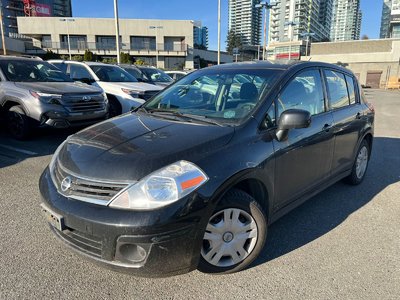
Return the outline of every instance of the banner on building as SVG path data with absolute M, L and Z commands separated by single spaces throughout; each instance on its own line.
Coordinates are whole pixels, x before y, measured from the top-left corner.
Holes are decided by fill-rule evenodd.
M 47 17 L 52 15 L 51 11 L 51 7 L 49 5 L 38 3 L 37 4 L 35 0 L 24 0 L 24 11 L 26 16 L 43 16 Z

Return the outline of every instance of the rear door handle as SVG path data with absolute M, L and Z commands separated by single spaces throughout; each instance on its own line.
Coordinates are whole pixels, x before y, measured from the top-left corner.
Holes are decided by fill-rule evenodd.
M 328 124 L 328 123 L 324 125 L 323 130 L 327 132 L 329 132 L 332 127 L 332 124 Z

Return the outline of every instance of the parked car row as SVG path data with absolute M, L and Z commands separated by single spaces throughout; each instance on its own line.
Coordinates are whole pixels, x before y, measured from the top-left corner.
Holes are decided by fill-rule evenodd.
M 94 62 L 82 62 L 58 60 L 51 60 L 46 62 L 38 58 L 0 56 L 0 112 L 5 119 L 12 135 L 18 139 L 25 139 L 37 127 L 49 126 L 59 128 L 79 127 L 93 124 L 105 119 L 125 113 L 143 104 L 173 81 L 169 76 L 162 71 L 151 67 L 120 66 Z M 137 75 L 133 70 L 138 70 Z

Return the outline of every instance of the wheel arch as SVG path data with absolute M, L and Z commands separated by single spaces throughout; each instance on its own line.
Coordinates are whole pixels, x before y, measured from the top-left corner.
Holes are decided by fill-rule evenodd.
M 1 105 L 1 109 L 2 113 L 6 114 L 10 108 L 16 106 L 20 105 L 25 113 L 26 114 L 30 113 L 29 112 L 26 108 L 24 104 L 20 101 L 17 99 L 6 99 Z
M 220 186 L 215 194 L 214 201 L 216 206 L 220 202 L 227 192 L 233 189 L 237 189 L 241 190 L 245 192 L 251 196 L 260 204 L 266 215 L 269 223 L 270 218 L 272 214 L 272 197 L 273 185 L 261 179 L 257 172 L 252 172 L 247 170 L 237 174 L 226 181 Z

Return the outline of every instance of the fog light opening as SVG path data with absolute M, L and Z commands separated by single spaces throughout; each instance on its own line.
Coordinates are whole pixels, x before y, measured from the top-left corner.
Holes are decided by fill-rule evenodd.
M 146 258 L 147 253 L 145 249 L 138 245 L 134 244 L 121 244 L 118 249 L 121 256 L 123 258 L 128 261 L 135 263 L 141 262 L 145 260 Z

